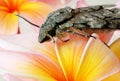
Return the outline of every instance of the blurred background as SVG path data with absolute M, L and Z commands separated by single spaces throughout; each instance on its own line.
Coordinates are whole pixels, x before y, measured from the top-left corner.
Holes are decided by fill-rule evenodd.
M 96 5 L 99 4 L 97 5 L 102 4 L 113 4 L 118 0 L 86 0 L 88 4 L 92 5 Z

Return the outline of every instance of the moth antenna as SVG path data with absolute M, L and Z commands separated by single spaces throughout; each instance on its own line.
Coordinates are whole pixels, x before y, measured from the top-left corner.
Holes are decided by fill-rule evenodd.
M 23 19 L 30 24 L 36 27 L 40 28 L 41 27 L 29 21 L 25 18 L 17 14 L 14 14 L 17 16 Z

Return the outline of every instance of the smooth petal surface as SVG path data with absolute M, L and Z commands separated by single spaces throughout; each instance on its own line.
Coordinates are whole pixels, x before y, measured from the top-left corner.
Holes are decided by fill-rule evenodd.
M 20 6 L 22 6 L 20 5 L 26 2 L 31 1 L 33 0 L 0 0 L 0 5 L 3 6 L 7 7 L 8 9 L 12 9 L 16 7 L 18 8 Z M 17 4 L 17 5 L 16 6 L 16 4 Z
M 34 79 L 28 78 L 30 79 L 26 78 L 20 77 L 9 74 L 5 74 L 3 75 L 4 81 L 39 81 Z
M 9 35 L 10 34 L 14 34 L 18 32 L 18 17 L 14 15 L 18 13 L 16 12 L 13 13 L 13 14 L 5 12 L 0 11 L 0 34 L 5 34 Z
M 62 41 L 57 42 L 56 49 L 57 57 L 63 71 L 66 78 L 66 81 L 74 81 L 74 75 L 77 69 L 79 64 L 79 60 L 81 59 L 82 53 L 87 41 L 87 39 L 83 37 L 75 36 L 77 37 L 74 37 L 67 42 L 60 42 Z
M 23 76 L 35 78 L 43 81 L 54 81 L 58 80 L 60 81 L 64 81 L 64 76 L 61 69 L 58 64 L 57 64 L 52 60 L 48 57 L 43 54 L 33 54 L 21 52 L 15 52 L 4 50 L 0 50 L 0 68 L 8 72 L 8 73 L 15 74 Z M 59 72 L 59 76 L 58 74 Z
M 6 81 L 3 77 L 3 75 L 0 75 L 0 81 Z
M 73 8 L 80 7 L 87 6 L 86 1 L 84 0 L 38 0 L 38 1 L 46 3 L 55 9 L 55 10 L 62 7 L 69 6 Z
M 47 16 L 52 10 L 52 8 L 48 5 L 44 3 L 40 2 L 31 2 L 23 4 L 20 8 L 20 12 L 19 12 L 21 15 L 22 16 L 31 22 L 36 24 L 40 26 L 41 26 L 41 25 Z
M 82 61 L 81 65 L 79 67 L 79 71 L 77 75 L 78 75 L 76 79 L 76 81 L 80 80 L 85 81 L 98 81 L 103 79 L 111 75 L 111 74 L 115 74 L 113 73 L 118 72 L 120 67 L 119 66 L 119 62 L 117 58 L 108 47 L 105 46 L 100 40 L 91 38 L 88 42 L 88 43 L 87 43 L 89 47 L 86 48 L 88 48 L 84 54 L 85 54 Z M 89 43 L 90 41 L 92 43 Z
M 8 36 L 0 36 L 0 49 L 4 49 L 13 51 L 17 51 L 20 52 L 18 51 L 25 52 L 31 52 L 36 53 L 34 52 L 42 53 L 46 54 L 48 56 L 56 62 L 57 60 L 54 48 L 53 42 L 46 42 L 41 44 L 37 41 L 38 39 L 38 34 L 36 34 L 31 27 L 32 26 L 27 23 L 21 23 L 25 21 L 21 21 L 20 19 L 20 30 L 21 28 L 23 32 L 21 32 L 21 34 L 14 35 Z M 53 50 L 48 50 L 51 49 Z
M 109 77 L 104 80 L 101 81 L 116 81 L 120 80 L 120 72 L 119 72 L 115 74 L 113 74 L 113 75 Z
M 116 54 L 120 61 L 120 37 L 119 39 L 115 41 L 110 45 L 110 49 Z
M 88 5 L 86 2 L 86 0 L 77 0 L 76 6 L 77 8 L 82 7 L 84 7 Z
M 112 37 L 115 31 L 110 30 L 112 31 L 109 31 L 105 30 L 107 31 L 103 30 L 99 30 L 101 31 L 96 33 L 99 35 L 99 39 L 104 42 L 108 44 L 109 44 L 110 40 Z
M 116 30 L 116 32 L 115 30 L 111 38 L 109 39 L 108 44 L 108 45 L 112 45 L 110 44 L 115 43 L 113 42 L 120 38 L 120 30 Z M 105 38 L 104 37 L 104 39 L 105 39 Z
M 66 43 L 60 43 L 58 42 L 56 47 L 57 57 L 63 71 L 66 78 L 66 80 L 71 81 L 71 80 L 74 81 L 98 81 L 103 79 L 107 77 L 116 72 L 118 72 L 119 68 L 119 60 L 117 58 L 108 47 L 103 44 L 100 40 L 91 38 L 90 39 L 86 44 L 87 39 L 86 41 L 84 38 L 76 39 L 77 37 L 73 39 L 72 39 Z

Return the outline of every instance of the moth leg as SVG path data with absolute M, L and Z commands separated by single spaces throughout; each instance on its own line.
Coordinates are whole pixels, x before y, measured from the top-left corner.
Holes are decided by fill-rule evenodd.
M 59 29 L 58 29 L 57 28 L 56 33 L 57 38 L 61 40 L 62 42 L 66 42 L 70 40 L 70 39 L 64 39 L 64 36 L 66 38 L 67 34 L 66 36 L 67 32 L 66 34 L 63 30 Z
M 70 30 L 66 30 L 65 32 L 74 34 L 86 37 L 90 38 L 88 37 L 94 37 L 92 38 L 96 39 L 96 37 L 89 34 L 89 36 L 86 32 L 86 34 L 82 34 L 75 31 Z M 109 44 L 108 46 L 107 43 L 106 44 L 103 40 L 102 42 L 109 48 Z
M 55 40 L 51 35 L 47 34 L 47 38 L 48 36 L 53 42 L 54 44 L 55 42 Z
M 96 37 L 91 35 L 84 32 L 85 33 L 79 33 L 73 30 L 68 30 L 70 29 L 66 30 L 65 32 L 75 34 L 80 36 L 89 37 L 87 38 L 92 37 L 95 39 L 96 39 Z

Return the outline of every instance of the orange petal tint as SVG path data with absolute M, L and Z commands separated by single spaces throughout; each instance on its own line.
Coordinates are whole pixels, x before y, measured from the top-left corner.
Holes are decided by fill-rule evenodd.
M 78 36 L 74 36 L 73 38 L 66 42 L 60 42 L 62 41 L 57 42 L 56 47 L 56 51 L 57 57 L 61 67 L 66 78 L 66 81 L 74 81 L 74 76 L 77 68 L 78 68 L 80 57 L 81 59 L 81 55 L 86 44 L 87 41 L 88 40 L 83 37 Z M 81 80 L 76 80 L 79 81 Z
M 11 13 L 13 14 L 5 12 L 0 12 L 0 34 L 16 34 L 18 31 L 18 26 L 17 28 L 18 24 L 18 17 L 14 15 L 18 13 L 17 12 Z
M 12 74 L 16 74 L 27 77 L 35 78 L 41 81 L 57 81 L 55 80 L 61 81 L 65 81 L 65 79 L 62 71 L 59 65 L 57 64 L 52 60 L 48 57 L 43 54 L 35 54 L 20 52 L 6 51 L 8 50 L 3 51 L 5 50 L 0 50 L 0 68 L 2 68 L 2 69 L 7 71 Z
M 120 61 L 120 37 L 119 39 L 115 41 L 110 45 L 110 49 L 116 54 Z
M 119 60 L 117 58 L 107 46 L 99 40 L 97 39 L 90 38 L 90 39 L 87 44 L 86 47 L 87 45 L 87 50 L 84 50 L 86 51 L 82 53 L 84 54 L 82 58 L 79 59 L 82 59 L 83 57 L 83 60 L 80 60 L 80 66 L 77 68 L 79 69 L 76 75 L 76 77 L 75 81 L 100 81 L 105 78 L 118 71 L 119 69 Z
M 108 43 L 112 36 L 114 32 L 114 31 L 101 30 L 98 32 L 96 33 L 98 34 L 100 39 L 106 43 Z
M 2 11 L 7 12 L 8 10 L 9 9 L 3 6 L 0 6 L 0 13 Z
M 24 18 L 28 18 L 28 20 L 32 22 L 38 24 L 36 25 L 40 25 L 42 21 L 42 24 L 44 20 L 47 16 L 49 12 L 50 13 L 52 11 L 51 7 L 44 3 L 40 2 L 30 2 L 28 3 L 23 4 L 20 8 L 20 12 L 21 16 L 26 17 Z
M 1 7 L 2 6 L 4 6 L 8 8 L 9 9 L 16 9 L 21 6 L 21 4 L 25 3 L 26 2 L 31 1 L 29 0 L 0 0 Z
M 120 72 L 117 73 L 112 75 L 104 80 L 101 81 L 119 81 L 120 79 Z
M 35 50 L 39 52 L 44 54 L 53 60 L 54 60 L 55 63 L 59 64 L 57 59 L 55 49 L 54 51 L 54 46 L 53 42 L 47 42 L 40 44 L 41 43 L 37 43 L 34 47 L 33 50 Z

